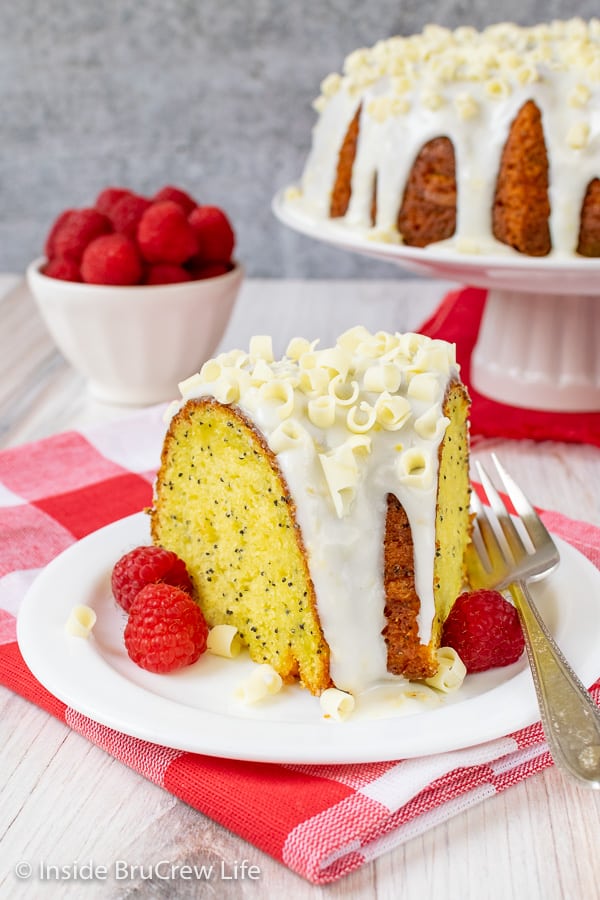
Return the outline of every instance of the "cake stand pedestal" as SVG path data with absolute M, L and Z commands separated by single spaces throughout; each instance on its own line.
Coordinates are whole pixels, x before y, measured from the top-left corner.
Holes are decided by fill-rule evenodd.
M 273 200 L 273 212 L 283 223 L 306 235 L 347 250 L 394 263 L 414 273 L 489 289 L 478 338 L 471 359 L 471 381 L 478 392 L 496 401 L 532 410 L 600 412 L 600 259 L 524 257 L 502 246 L 496 255 L 466 255 L 447 247 L 413 248 L 374 240 L 338 221 L 319 219 L 283 190 Z
M 532 409 L 562 411 L 600 411 L 600 304 L 596 296 L 508 291 L 489 288 L 478 339 L 471 359 L 471 380 L 476 390 L 482 394 L 510 405 Z

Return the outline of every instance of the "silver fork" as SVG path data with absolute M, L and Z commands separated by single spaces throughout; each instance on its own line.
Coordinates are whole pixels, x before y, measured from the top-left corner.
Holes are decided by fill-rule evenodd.
M 478 461 L 475 465 L 490 506 L 491 515 L 473 491 L 472 506 L 475 513 L 473 541 L 468 553 L 468 563 L 471 586 L 509 590 L 520 618 L 544 730 L 550 752 L 556 764 L 581 783 L 593 788 L 600 788 L 600 711 L 593 699 L 565 659 L 546 627 L 528 590 L 527 582 L 537 580 L 550 573 L 560 563 L 558 548 L 539 517 L 519 487 L 502 466 L 496 456 L 491 454 L 498 474 L 519 518 L 514 521 L 484 468 Z

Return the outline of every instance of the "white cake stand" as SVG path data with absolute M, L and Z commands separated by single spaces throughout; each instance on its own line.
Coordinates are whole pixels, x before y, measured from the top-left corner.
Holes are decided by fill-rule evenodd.
M 448 248 L 412 248 L 370 239 L 340 222 L 318 219 L 306 212 L 298 201 L 290 199 L 283 190 L 273 200 L 273 211 L 280 221 L 303 234 L 347 250 L 394 263 L 415 273 L 488 289 L 488 297 L 471 363 L 471 379 L 475 390 L 497 401 L 529 409 L 560 411 L 600 411 L 600 259 L 523 257 L 510 249 L 499 255 L 467 255 Z

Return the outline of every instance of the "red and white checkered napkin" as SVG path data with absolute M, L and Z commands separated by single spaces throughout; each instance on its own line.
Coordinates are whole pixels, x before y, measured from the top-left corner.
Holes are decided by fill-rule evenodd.
M 84 535 L 148 505 L 163 432 L 162 409 L 155 408 L 114 424 L 63 434 L 0 454 L 0 681 L 56 717 L 135 770 L 236 833 L 314 883 L 329 883 L 416 835 L 551 764 L 540 724 L 480 746 L 424 758 L 358 765 L 281 765 L 224 760 L 158 746 L 114 731 L 87 718 L 52 696 L 31 674 L 20 655 L 15 636 L 15 623 L 20 601 L 37 573 L 56 555 Z M 600 568 L 600 529 L 547 512 L 544 520 L 554 532 L 570 542 Z M 594 687 L 595 697 L 600 698 L 600 681 Z

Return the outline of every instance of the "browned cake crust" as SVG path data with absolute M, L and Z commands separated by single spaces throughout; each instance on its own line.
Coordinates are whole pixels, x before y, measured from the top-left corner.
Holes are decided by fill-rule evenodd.
M 493 234 L 499 240 L 526 255 L 535 256 L 545 256 L 552 250 L 549 226 L 550 205 L 548 197 L 548 162 L 540 110 L 533 101 L 527 101 L 514 119 L 503 152 L 496 187 L 493 211 Z
M 361 108 L 360 105 L 347 131 L 339 153 L 336 178 L 332 193 L 330 207 L 330 216 L 334 218 L 344 216 L 347 211 L 351 195 L 351 180 L 358 139 Z
M 438 137 L 426 143 L 419 153 L 412 168 L 405 190 L 397 222 L 398 229 L 406 245 L 420 247 L 426 246 L 430 243 L 448 239 L 454 234 L 456 226 L 456 180 L 454 147 L 447 137 Z
M 395 496 L 390 494 L 387 499 L 387 509 L 384 548 L 384 580 L 386 597 L 385 616 L 387 623 L 383 631 L 387 646 L 387 667 L 389 672 L 417 679 L 428 677 L 435 673 L 437 665 L 429 646 L 420 644 L 417 619 L 420 608 L 420 603 L 415 586 L 413 543 L 410 526 L 404 509 Z
M 420 601 L 416 590 L 414 560 L 414 548 L 410 524 L 403 506 L 393 494 L 387 496 L 387 506 L 384 545 L 384 584 L 386 603 L 384 612 L 386 624 L 382 632 L 387 646 L 387 668 L 390 673 L 404 676 L 411 680 L 420 680 L 434 675 L 439 665 L 435 653 L 440 640 L 443 621 L 456 596 L 449 598 L 443 603 L 446 607 L 443 613 L 436 596 L 436 612 L 432 629 L 432 638 L 428 644 L 421 644 L 419 633 Z M 464 456 L 468 472 L 468 448 L 454 442 L 446 444 L 451 438 L 447 435 L 439 450 L 440 478 L 446 478 L 441 472 L 443 454 L 448 458 Z M 454 382 L 448 387 L 444 412 L 451 415 L 449 406 L 456 397 L 461 397 L 468 407 L 469 399 L 463 384 Z M 442 518 L 447 508 L 440 500 L 440 485 L 438 485 L 438 504 L 436 521 Z M 462 501 L 469 526 L 468 531 L 470 535 L 469 499 L 467 495 Z M 438 591 L 440 572 L 434 565 L 434 588 Z M 460 559 L 461 579 L 466 579 L 465 561 Z M 436 555 L 443 553 L 436 533 Z
M 579 254 L 589 257 L 600 257 L 600 178 L 595 178 L 588 186 L 582 207 L 581 216 L 581 225 L 577 250 Z
M 494 238 L 526 255 L 540 257 L 551 253 L 549 186 L 549 167 L 541 114 L 536 104 L 530 100 L 525 103 L 513 121 L 503 150 L 496 186 L 493 207 L 490 211 Z M 456 165 L 454 148 L 448 137 L 440 136 L 426 143 L 415 160 L 405 188 L 396 225 L 404 243 L 409 246 L 421 247 L 453 237 L 456 227 Z M 359 138 L 361 107 L 359 107 L 347 131 L 339 153 L 337 170 L 330 206 L 330 214 L 333 218 L 345 216 L 350 202 L 352 173 Z M 590 257 L 600 257 L 600 176 L 590 182 L 582 207 L 577 254 Z M 374 184 L 371 221 L 375 223 L 376 205 Z

